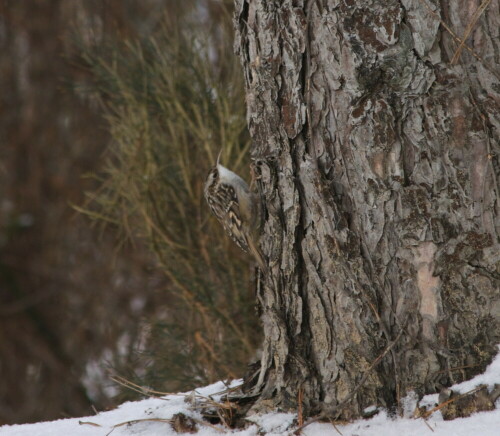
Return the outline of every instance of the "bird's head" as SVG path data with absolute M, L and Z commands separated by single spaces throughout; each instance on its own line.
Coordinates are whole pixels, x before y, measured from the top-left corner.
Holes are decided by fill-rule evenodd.
M 220 169 L 223 168 L 219 163 L 220 158 L 222 151 L 223 150 L 221 150 L 217 158 L 217 160 L 215 166 L 211 168 L 208 174 L 205 184 L 205 192 L 206 192 L 211 188 L 215 186 L 218 182 L 220 177 Z

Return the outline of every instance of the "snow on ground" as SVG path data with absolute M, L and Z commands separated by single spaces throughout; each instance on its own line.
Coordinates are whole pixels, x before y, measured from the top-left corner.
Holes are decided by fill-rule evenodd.
M 295 414 L 275 413 L 252 417 L 249 427 L 243 430 L 228 431 L 220 425 L 212 426 L 203 423 L 200 414 L 189 409 L 189 405 L 185 400 L 189 394 L 180 394 L 159 398 L 152 398 L 136 402 L 127 402 L 114 410 L 83 418 L 67 419 L 42 423 L 7 426 L 0 427 L 0 436 L 108 436 L 171 436 L 178 435 L 168 422 L 152 421 L 156 419 L 168 420 L 175 414 L 181 412 L 195 419 L 198 429 L 197 436 L 209 436 L 227 434 L 238 436 L 256 436 L 264 434 L 271 436 L 292 435 Z M 435 413 L 426 421 L 422 419 L 400 418 L 392 419 L 383 411 L 368 420 L 359 420 L 346 425 L 338 425 L 334 428 L 331 424 L 314 423 L 306 427 L 302 434 L 306 436 L 326 436 L 330 435 L 355 436 L 426 436 L 500 436 L 500 398 L 496 404 L 497 409 L 490 412 L 481 412 L 466 418 L 444 421 L 439 411 Z M 500 382 L 500 352 L 484 373 L 470 380 L 454 386 L 453 390 L 464 393 L 481 384 L 493 385 Z M 212 395 L 217 399 L 216 393 L 224 390 L 226 386 L 221 382 L 196 390 L 197 395 L 205 397 Z M 420 404 L 437 404 L 437 394 L 424 397 Z M 417 400 L 409 396 L 406 407 L 408 414 L 412 411 Z M 138 421 L 124 424 L 134 420 Z

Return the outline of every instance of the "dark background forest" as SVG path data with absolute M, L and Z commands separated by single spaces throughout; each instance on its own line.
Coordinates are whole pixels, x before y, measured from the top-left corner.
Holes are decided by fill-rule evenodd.
M 244 257 L 221 236 L 221 231 L 209 218 L 201 197 L 203 178 L 221 146 L 225 146 L 224 159 L 242 167 L 249 142 L 245 127 L 243 86 L 237 58 L 232 55 L 231 1 L 121 0 L 57 0 L 49 2 L 30 0 L 0 0 L 0 424 L 28 422 L 89 414 L 140 395 L 111 381 L 110 373 L 158 390 L 180 390 L 228 377 L 238 377 L 260 340 L 251 302 L 250 270 Z

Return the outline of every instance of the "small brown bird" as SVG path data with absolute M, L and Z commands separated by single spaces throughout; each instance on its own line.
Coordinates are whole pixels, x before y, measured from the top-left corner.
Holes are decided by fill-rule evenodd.
M 246 252 L 250 252 L 254 256 L 262 271 L 266 271 L 264 260 L 257 243 L 260 222 L 259 203 L 256 194 L 251 192 L 248 185 L 242 178 L 219 163 L 220 152 L 216 164 L 209 172 L 204 188 L 204 194 L 209 207 L 222 225 L 226 232 L 239 247 Z

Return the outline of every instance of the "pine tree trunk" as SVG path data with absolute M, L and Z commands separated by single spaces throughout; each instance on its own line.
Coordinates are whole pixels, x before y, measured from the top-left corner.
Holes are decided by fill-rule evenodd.
M 253 140 L 254 173 L 262 198 L 264 212 L 261 246 L 270 267 L 265 285 L 257 291 L 265 335 L 260 370 L 247 380 L 257 398 L 254 411 L 277 406 L 284 410 L 296 410 L 300 394 L 306 414 L 323 412 L 345 418 L 359 417 L 365 407 L 372 405 L 394 407 L 407 392 L 430 393 L 482 371 L 496 352 L 495 344 L 500 342 L 500 273 L 498 184 L 500 115 L 499 46 L 500 13 L 497 0 L 492 0 L 473 23 L 480 1 L 379 0 L 235 0 L 236 49 L 242 61 L 247 89 L 248 123 Z M 456 40 L 444 26 L 461 36 L 471 27 L 470 37 L 455 62 Z

